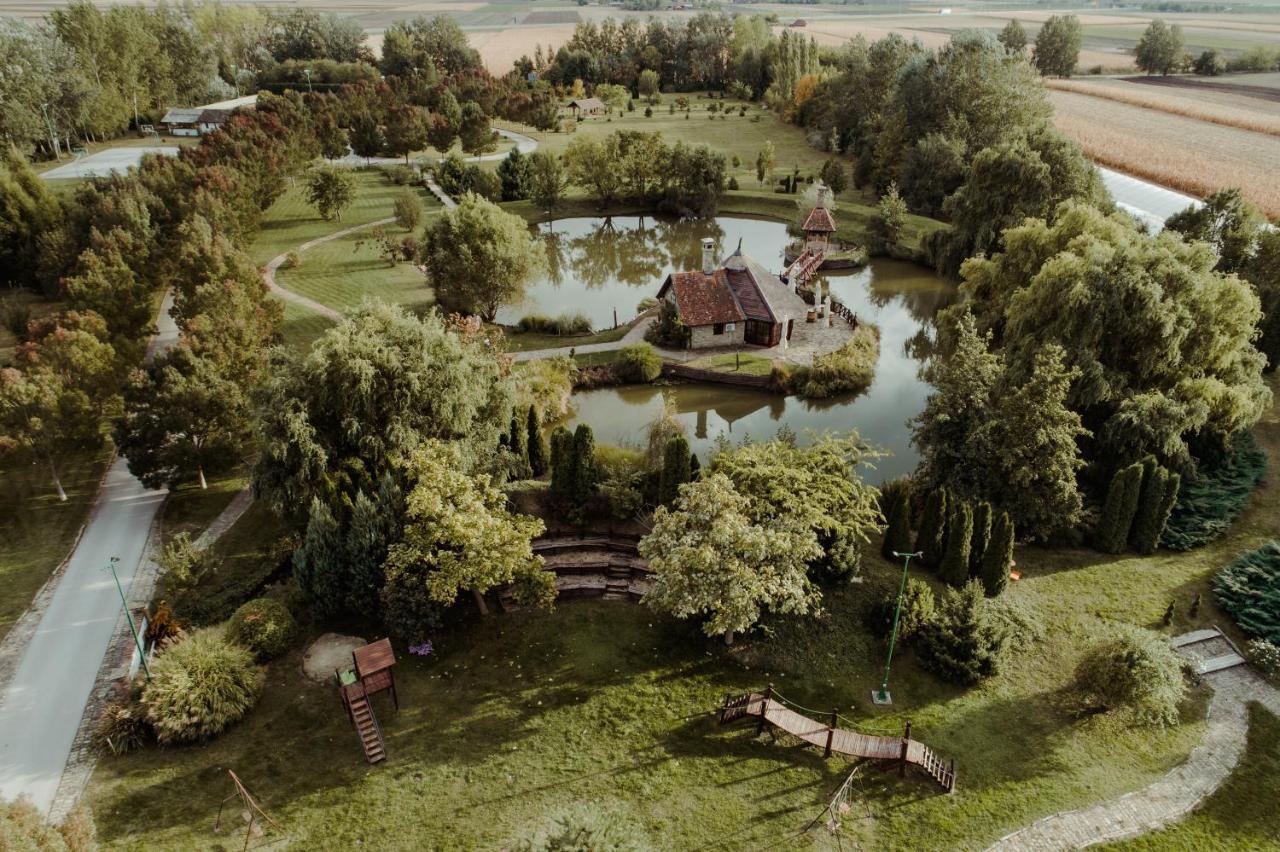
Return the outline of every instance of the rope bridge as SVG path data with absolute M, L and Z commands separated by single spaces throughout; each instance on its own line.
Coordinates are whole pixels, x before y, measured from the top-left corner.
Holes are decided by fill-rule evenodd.
M 841 721 L 850 723 L 834 709 L 825 722 L 816 721 L 803 713 L 816 713 L 783 698 L 770 685 L 763 694 L 753 692 L 735 696 L 726 696 L 720 712 L 720 723 L 725 724 L 750 715 L 758 718 L 757 734 L 762 733 L 766 724 L 824 750 L 824 758 L 834 753 L 863 758 L 898 761 L 904 774 L 907 765 L 919 767 L 948 793 L 954 792 L 956 780 L 954 760 L 947 764 L 923 743 L 910 738 L 910 722 L 902 737 L 870 735 L 838 727 Z

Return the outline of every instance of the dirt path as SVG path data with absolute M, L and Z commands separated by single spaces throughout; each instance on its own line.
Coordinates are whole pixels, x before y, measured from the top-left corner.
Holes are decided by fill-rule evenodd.
M 394 217 L 390 217 L 346 228 L 306 242 L 291 251 L 280 254 L 270 260 L 263 269 L 262 276 L 270 291 L 282 299 L 302 306 L 335 322 L 341 322 L 344 316 L 338 311 L 321 303 L 283 287 L 276 282 L 275 275 L 277 271 L 286 261 L 290 253 L 295 252 L 301 254 L 317 245 L 337 239 L 362 230 L 388 225 L 396 221 Z

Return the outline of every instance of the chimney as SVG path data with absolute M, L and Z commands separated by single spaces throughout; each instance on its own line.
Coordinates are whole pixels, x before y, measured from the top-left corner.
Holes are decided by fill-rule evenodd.
M 702 273 L 710 275 L 715 270 L 714 240 L 710 238 L 704 238 L 702 241 Z

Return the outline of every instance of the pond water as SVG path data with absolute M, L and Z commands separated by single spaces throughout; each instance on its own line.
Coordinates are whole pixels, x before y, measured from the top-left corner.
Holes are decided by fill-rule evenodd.
M 917 461 L 906 422 L 920 412 L 930 388 L 917 375 L 922 358 L 928 355 L 936 312 L 953 301 L 956 287 L 924 268 L 901 261 L 875 260 L 867 267 L 852 273 L 827 275 L 823 287 L 861 316 L 881 326 L 881 355 L 872 387 L 858 396 L 815 401 L 716 384 L 689 383 L 671 387 L 633 386 L 575 393 L 570 428 L 582 421 L 592 426 L 598 442 L 639 447 L 645 442 L 646 426 L 662 412 L 662 393 L 671 394 L 692 446 L 705 462 L 716 439 L 722 435 L 734 442 L 772 438 L 784 424 L 804 442 L 809 434 L 857 429 L 863 437 L 889 453 L 865 477 L 877 483 L 912 471 Z M 584 238 L 574 252 L 610 259 L 592 266 L 593 279 L 566 271 L 559 285 L 548 284 L 536 294 L 550 307 L 538 309 L 552 314 L 571 309 L 597 310 L 609 302 L 592 298 L 602 292 L 636 300 L 655 291 L 657 282 L 673 267 L 692 268 L 699 262 L 701 236 L 712 236 L 730 251 L 741 235 L 747 252 L 771 268 L 779 265 L 787 239 L 783 224 L 724 217 L 715 223 L 622 224 L 616 218 L 610 227 L 584 230 L 583 219 L 554 223 L 569 243 Z M 609 263 L 624 271 L 611 277 Z M 585 288 L 569 283 L 575 280 L 587 282 Z M 669 244 L 659 237 L 668 233 Z
M 745 252 L 776 272 L 782 268 L 783 252 L 790 239 L 782 222 L 741 217 L 721 217 L 715 220 L 680 220 L 652 217 L 618 216 L 599 218 L 588 217 L 563 219 L 534 226 L 548 255 L 548 273 L 528 287 L 523 302 L 505 307 L 497 314 L 498 323 L 515 324 L 523 315 L 538 314 L 553 317 L 563 314 L 583 313 L 597 330 L 611 328 L 617 322 L 627 322 L 636 315 L 638 303 L 645 297 L 654 297 L 666 276 L 673 271 L 697 269 L 701 262 L 701 239 L 709 237 L 717 243 L 717 260 L 731 254 L 741 239 Z

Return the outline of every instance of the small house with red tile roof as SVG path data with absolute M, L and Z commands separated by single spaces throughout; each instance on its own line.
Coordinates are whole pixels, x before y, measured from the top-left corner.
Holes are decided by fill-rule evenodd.
M 714 263 L 714 240 L 703 239 L 703 267 L 699 270 L 670 273 L 661 288 L 657 297 L 673 304 L 681 322 L 689 331 L 687 346 L 692 349 L 749 345 L 772 347 L 787 344 L 797 321 L 804 321 L 809 306 L 787 284 L 743 252 L 741 246 L 720 265 Z
M 810 211 L 801 225 L 801 229 L 804 235 L 806 249 L 825 251 L 828 246 L 830 235 L 836 232 L 837 228 L 832 214 L 826 205 L 827 187 L 819 185 L 817 202 L 814 208 Z

